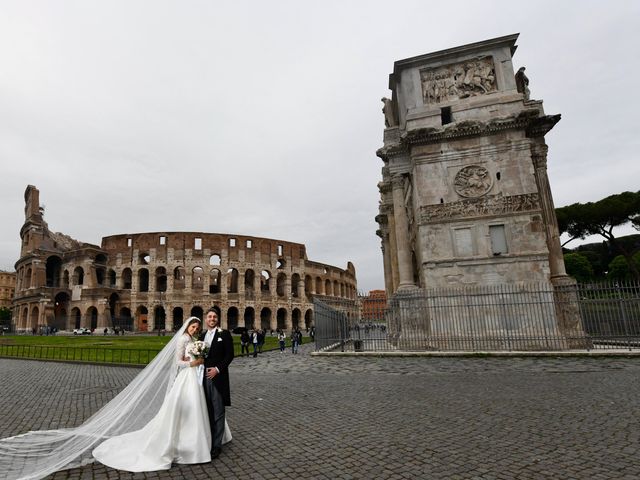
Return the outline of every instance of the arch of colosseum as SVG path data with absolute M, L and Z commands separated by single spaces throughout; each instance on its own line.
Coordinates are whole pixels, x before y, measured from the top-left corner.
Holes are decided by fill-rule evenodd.
M 21 257 L 16 264 L 17 282 L 13 307 L 17 330 L 26 332 L 46 325 L 65 330 L 82 327 L 99 330 L 116 326 L 134 331 L 172 330 L 178 328 L 184 319 L 192 315 L 200 316 L 212 306 L 219 311 L 223 328 L 247 327 L 269 329 L 309 328 L 313 323 L 313 299 L 316 295 L 355 300 L 357 292 L 355 269 L 350 261 L 345 269 L 308 260 L 305 246 L 299 243 L 242 235 L 187 232 L 164 232 L 125 234 L 104 237 L 100 246 L 80 242 L 62 234 L 49 231 L 39 204 L 39 191 L 30 185 L 25 192 L 25 223 L 20 232 L 22 243 Z

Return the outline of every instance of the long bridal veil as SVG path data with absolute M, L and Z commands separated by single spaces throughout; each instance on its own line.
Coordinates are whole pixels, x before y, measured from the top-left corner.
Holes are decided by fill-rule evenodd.
M 82 466 L 93 462 L 92 451 L 94 447 L 109 437 L 139 430 L 156 415 L 177 375 L 177 367 L 175 357 L 178 340 L 184 332 L 190 320 L 197 317 L 191 317 L 184 322 L 182 327 L 152 361 L 114 398 L 79 426 L 65 429 L 33 431 L 0 440 L 0 479 L 38 479 L 57 471 Z

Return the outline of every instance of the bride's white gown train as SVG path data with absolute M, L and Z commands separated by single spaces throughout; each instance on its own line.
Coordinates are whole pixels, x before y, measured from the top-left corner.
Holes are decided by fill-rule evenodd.
M 140 430 L 109 438 L 92 451 L 94 458 L 105 465 L 120 470 L 135 472 L 163 470 L 170 469 L 172 463 L 189 464 L 210 462 L 211 436 L 205 396 L 202 385 L 201 371 L 197 368 L 189 367 L 189 362 L 182 361 L 183 357 L 192 358 L 185 352 L 192 340 L 186 335 L 179 342 L 176 354 L 176 362 L 180 370 L 157 415 Z M 231 441 L 231 433 L 225 421 L 225 432 L 222 443 Z

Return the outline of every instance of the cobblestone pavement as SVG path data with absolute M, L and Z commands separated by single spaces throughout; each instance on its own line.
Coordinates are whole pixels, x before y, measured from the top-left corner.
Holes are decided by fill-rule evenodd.
M 211 465 L 177 466 L 168 471 L 139 474 L 121 473 L 98 464 L 56 473 L 54 479 L 115 478 L 344 479 L 640 479 L 640 358 L 350 358 L 310 357 L 310 345 L 304 345 L 300 354 L 269 352 L 257 358 L 237 358 L 232 365 L 232 404 L 227 416 L 235 439 Z M 110 399 L 141 370 L 130 368 L 0 359 L 1 397 L 0 433 L 2 437 L 34 429 L 45 429 L 77 425 Z

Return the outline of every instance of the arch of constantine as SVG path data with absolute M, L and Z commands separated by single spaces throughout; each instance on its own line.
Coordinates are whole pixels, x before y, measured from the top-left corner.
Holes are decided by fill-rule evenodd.
M 134 331 L 172 330 L 178 328 L 188 316 L 200 316 L 212 306 L 219 311 L 223 328 L 241 327 L 271 329 L 309 328 L 313 323 L 313 296 L 325 296 L 356 300 L 357 284 L 354 266 L 349 261 L 346 269 L 307 260 L 305 244 L 242 235 L 190 232 L 163 232 L 126 234 L 103 237 L 100 247 L 75 240 L 65 235 L 49 231 L 39 203 L 39 191 L 32 185 L 25 190 L 25 222 L 21 230 L 21 257 L 16 264 L 17 282 L 13 308 L 17 331 L 29 331 L 44 325 L 66 330 L 83 327 L 91 329 L 118 327 Z

